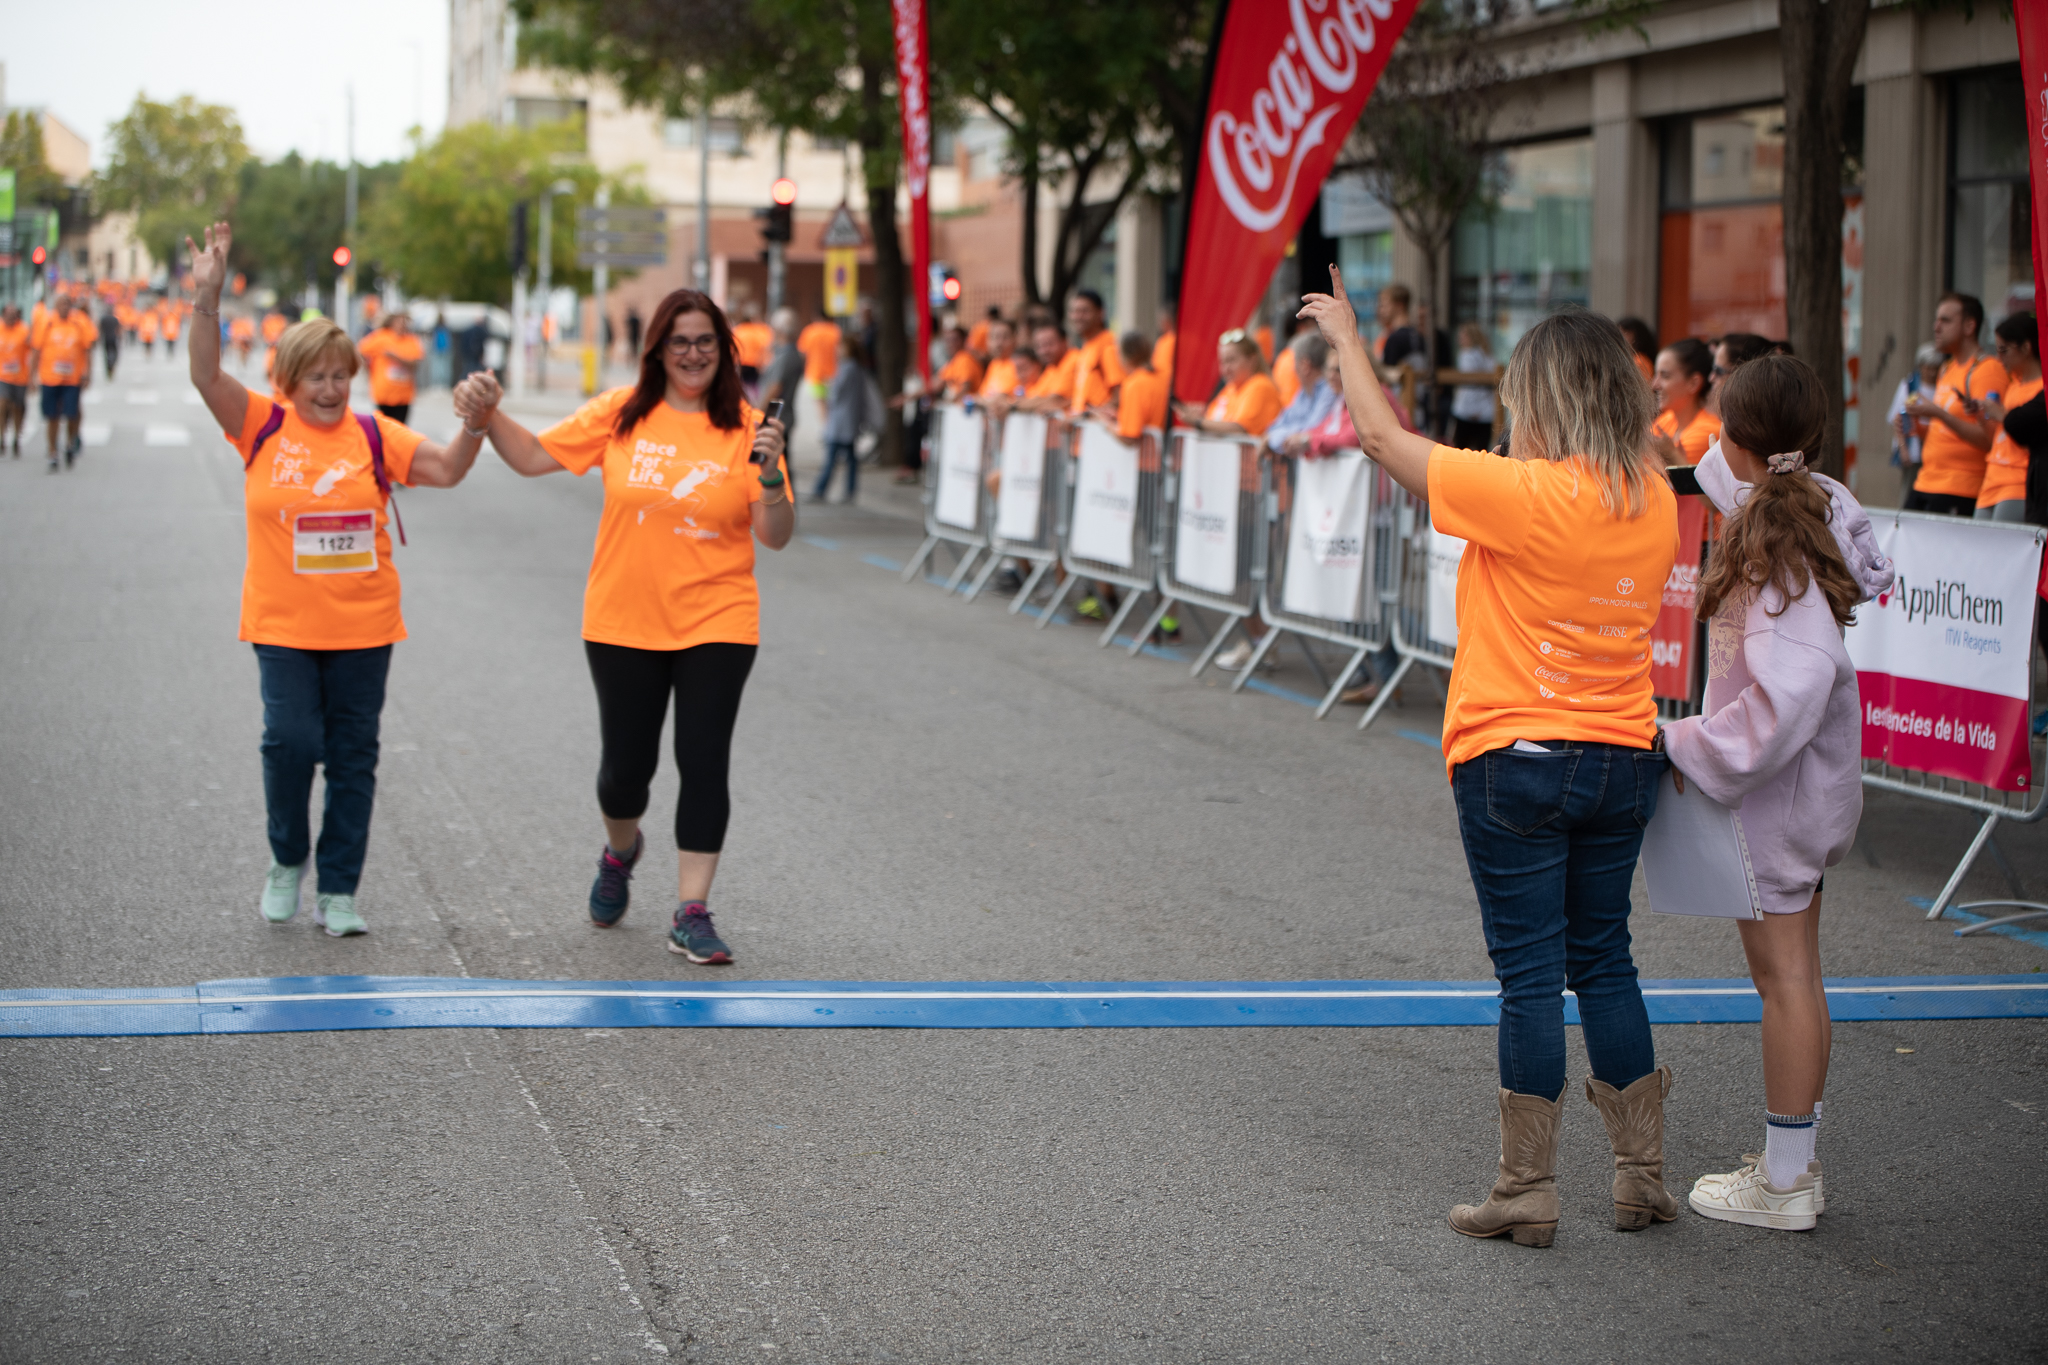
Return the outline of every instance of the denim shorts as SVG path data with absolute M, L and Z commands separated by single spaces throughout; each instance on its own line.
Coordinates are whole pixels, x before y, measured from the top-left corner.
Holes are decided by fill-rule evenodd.
M 75 421 L 80 417 L 80 390 L 78 385 L 45 385 L 41 389 L 41 412 L 46 421 L 64 420 Z
M 0 383 L 0 404 L 10 405 L 26 410 L 26 384 L 18 384 Z

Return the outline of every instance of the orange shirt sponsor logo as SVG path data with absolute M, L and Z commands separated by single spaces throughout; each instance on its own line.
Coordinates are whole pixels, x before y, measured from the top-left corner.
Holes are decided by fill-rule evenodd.
M 239 638 L 245 641 L 314 650 L 373 648 L 407 638 L 400 608 L 400 581 L 391 559 L 385 502 L 376 484 L 369 445 L 353 416 L 329 430 L 312 426 L 287 407 L 283 423 L 256 454 L 245 474 L 247 554 Z M 408 428 L 379 416 L 386 471 L 394 484 L 409 483 L 411 461 L 422 437 Z M 251 391 L 242 430 L 229 436 L 245 461 L 275 403 Z
M 600 395 L 539 437 L 543 446 L 564 468 L 577 475 L 601 467 L 605 495 L 584 602 L 583 639 L 649 650 L 679 650 L 710 642 L 756 644 L 759 640 L 759 610 L 750 509 L 761 497 L 759 469 L 748 458 L 759 413 L 747 408 L 739 430 L 718 431 L 705 413 L 681 413 L 662 402 L 625 438 L 613 434 L 613 421 L 633 390 L 623 387 Z
M 1629 519 L 1602 506 L 1599 487 L 1578 461 L 1516 460 L 1436 446 L 1431 453 L 1428 477 L 1429 506 L 1436 530 L 1468 540 L 1457 582 L 1458 647 L 1445 714 L 1443 744 L 1448 768 L 1520 739 L 1577 741 L 1647 749 L 1656 728 L 1648 649 L 1678 540 L 1675 496 L 1663 479 L 1649 479 L 1646 513 Z

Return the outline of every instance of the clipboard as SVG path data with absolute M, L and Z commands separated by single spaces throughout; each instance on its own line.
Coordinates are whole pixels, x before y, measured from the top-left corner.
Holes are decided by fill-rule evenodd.
M 1736 919 L 1761 919 L 1763 913 L 1747 845 L 1737 811 L 1712 800 L 1693 783 L 1680 793 L 1669 768 L 1660 780 L 1656 810 L 1645 830 L 1641 853 L 1651 912 L 1661 914 Z

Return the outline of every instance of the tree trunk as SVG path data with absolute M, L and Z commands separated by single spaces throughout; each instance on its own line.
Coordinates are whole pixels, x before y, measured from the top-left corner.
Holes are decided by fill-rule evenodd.
M 1795 352 L 1818 372 L 1829 395 L 1829 417 L 1824 447 L 1814 462 L 1826 474 L 1840 479 L 1844 471 L 1844 403 L 1841 250 L 1844 131 L 1854 66 L 1866 30 L 1869 6 L 1856 0 L 1780 0 L 1780 34 L 1786 114 L 1782 216 L 1787 288 L 1788 337 Z
M 1038 255 L 1039 249 L 1039 214 L 1040 180 L 1037 162 L 1035 156 L 1025 163 L 1020 177 L 1022 194 L 1022 248 L 1021 274 L 1026 305 L 1037 305 L 1043 301 L 1040 283 Z M 1028 347 L 1029 338 L 1022 338 L 1023 343 Z
M 882 116 L 890 111 L 883 98 L 884 71 L 879 63 L 861 62 L 863 117 L 861 121 L 862 164 L 867 183 L 869 224 L 875 260 L 875 302 L 878 324 L 876 354 L 872 359 L 878 385 L 885 400 L 902 393 L 906 366 L 905 264 L 896 224 L 896 158 L 884 142 L 894 129 Z M 904 426 L 901 406 L 886 406 L 877 462 L 885 466 L 902 464 Z

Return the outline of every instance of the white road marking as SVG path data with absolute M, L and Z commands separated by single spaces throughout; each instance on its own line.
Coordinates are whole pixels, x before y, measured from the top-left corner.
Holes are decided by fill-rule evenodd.
M 148 446 L 186 446 L 192 443 L 189 428 L 182 425 L 153 423 L 145 427 L 144 444 Z
M 182 401 L 186 406 L 200 406 L 204 401 L 202 397 L 197 391 L 187 390 L 182 394 Z
M 81 424 L 80 435 L 82 443 L 88 447 L 103 446 L 111 440 L 111 426 L 103 423 Z
M 159 401 L 159 394 L 153 390 L 131 390 L 126 395 L 126 401 L 131 405 L 153 405 Z

